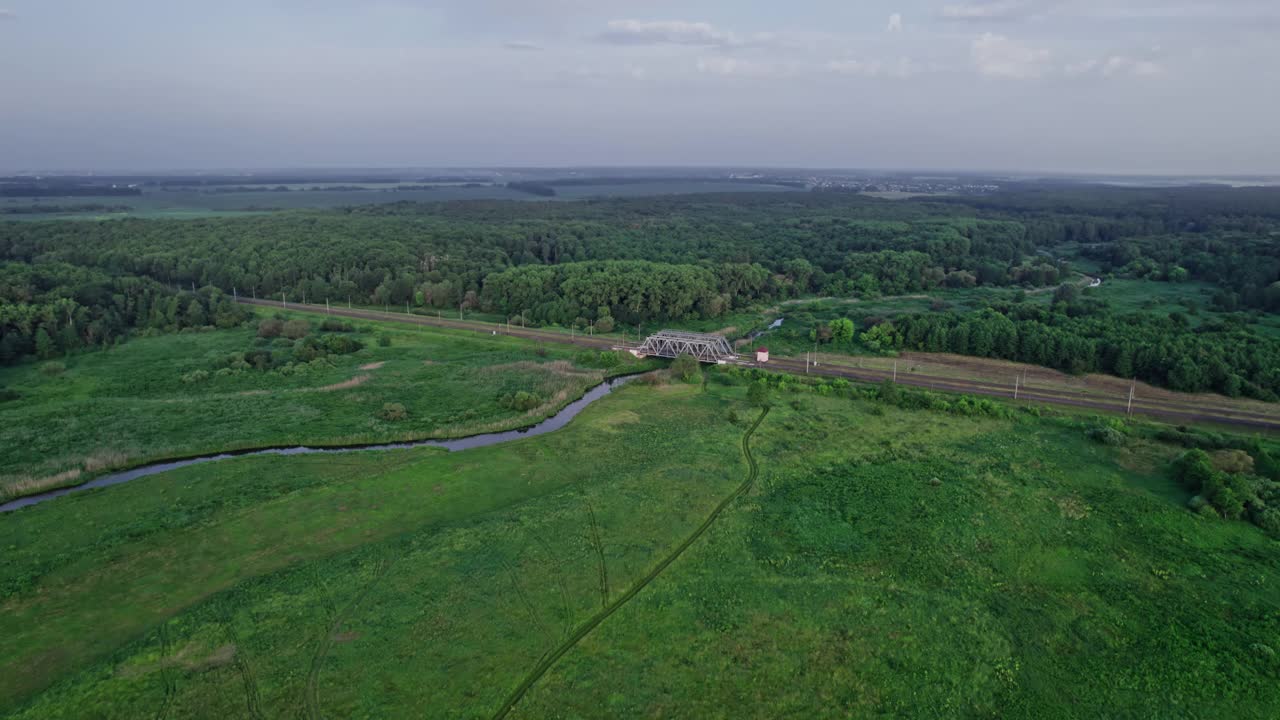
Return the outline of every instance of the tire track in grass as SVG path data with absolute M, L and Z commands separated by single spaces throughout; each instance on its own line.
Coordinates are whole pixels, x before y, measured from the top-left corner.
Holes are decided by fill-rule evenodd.
M 493 716 L 494 720 L 503 720 L 536 682 L 562 657 L 580 641 L 610 616 L 633 598 L 668 567 L 708 530 L 718 517 L 731 503 L 750 489 L 758 477 L 758 465 L 750 450 L 750 438 L 768 414 L 769 409 L 765 408 L 744 434 L 741 442 L 742 452 L 748 463 L 749 472 L 742 484 L 720 502 L 698 528 L 668 555 L 651 571 L 631 586 L 627 591 L 587 620 L 559 645 L 543 657 L 512 692 Z
M 394 561 L 394 557 L 384 556 L 375 561 L 374 576 L 364 588 L 344 606 L 336 612 L 331 622 L 326 625 L 326 632 L 320 639 L 310 665 L 305 690 L 304 703 L 306 716 L 311 720 L 321 720 L 323 716 L 320 707 L 318 685 L 319 674 L 323 663 L 334 641 L 334 636 L 348 617 L 372 591 L 386 575 Z
M 234 647 L 233 664 L 240 678 L 244 693 L 244 698 L 247 714 L 253 720 L 265 720 L 261 705 L 261 698 L 257 683 L 257 678 L 235 631 L 229 618 L 222 626 L 229 643 Z
M 169 665 L 172 655 L 171 644 L 167 622 L 159 627 L 158 633 L 161 650 L 159 673 L 162 684 L 164 696 L 155 716 L 157 720 L 167 720 L 176 698 L 177 690 L 177 682 Z

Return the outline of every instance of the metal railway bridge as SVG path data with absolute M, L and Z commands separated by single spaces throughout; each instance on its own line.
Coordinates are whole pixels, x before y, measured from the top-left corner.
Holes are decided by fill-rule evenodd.
M 727 340 L 721 336 L 668 330 L 663 330 L 646 338 L 640 347 L 631 351 L 638 356 L 654 356 L 674 359 L 682 355 L 689 355 L 702 362 L 720 364 L 737 361 L 738 357 Z

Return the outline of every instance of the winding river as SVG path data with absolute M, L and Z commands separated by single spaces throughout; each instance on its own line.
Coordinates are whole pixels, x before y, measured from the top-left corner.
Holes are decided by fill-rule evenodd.
M 49 501 L 69 494 L 110 486 L 192 465 L 221 461 L 241 457 L 263 455 L 276 455 L 331 454 L 370 451 L 400 450 L 427 447 L 442 448 L 452 452 L 494 445 L 548 433 L 562 428 L 585 408 L 636 376 L 612 378 L 590 389 L 580 398 L 570 403 L 554 415 L 530 427 L 501 432 L 476 435 L 454 439 L 328 447 L 296 446 L 263 448 L 197 456 L 189 458 L 154 463 L 99 477 L 83 484 L 20 498 L 0 504 L 0 514 Z

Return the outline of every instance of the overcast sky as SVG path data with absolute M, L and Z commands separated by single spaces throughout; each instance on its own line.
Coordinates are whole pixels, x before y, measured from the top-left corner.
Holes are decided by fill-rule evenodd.
M 0 0 L 0 169 L 522 165 L 752 165 L 1175 173 L 1276 173 L 1280 164 L 1280 0 L 381 0 Z

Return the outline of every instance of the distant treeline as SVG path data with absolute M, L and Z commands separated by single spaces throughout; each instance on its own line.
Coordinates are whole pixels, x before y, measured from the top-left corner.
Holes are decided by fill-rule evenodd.
M 63 205 L 39 204 L 17 206 L 0 206 L 0 214 L 20 215 L 25 214 L 90 213 L 127 212 L 133 210 L 132 206 L 124 205 L 110 205 L 98 203 L 85 203 L 87 204 Z
M 510 189 L 539 196 L 550 197 L 558 195 L 555 188 L 546 183 L 534 182 L 510 182 L 505 186 Z
M 1083 253 L 1111 274 L 1174 282 L 1196 278 L 1215 284 L 1218 309 L 1280 309 L 1280 191 L 1197 189 L 1139 191 L 1075 186 L 1053 192 L 1032 186 L 987 196 L 890 202 L 842 193 L 760 193 L 670 196 L 547 203 L 492 201 L 367 205 L 332 211 L 302 211 L 245 217 L 0 224 L 0 260 L 34 264 L 63 263 L 122 277 L 150 278 L 166 285 L 207 287 L 265 297 L 489 311 L 542 323 L 643 322 L 716 317 L 755 304 L 815 295 L 858 298 L 926 292 L 939 287 L 1045 287 L 1076 280 L 1066 259 Z M 896 318 L 894 348 L 929 349 L 1024 360 L 1076 372 L 1101 370 L 1186 390 L 1203 389 L 1268 398 L 1279 392 L 1277 339 L 1252 330 L 1245 316 L 1230 316 L 1223 326 L 1149 312 L 1118 315 L 1067 290 L 1051 308 L 1003 307 Z M 998 322 L 1002 340 L 988 343 L 979 326 Z
M 601 177 L 566 178 L 543 181 L 544 185 L 560 187 L 608 185 L 626 185 L 664 183 L 734 183 L 748 185 L 757 185 L 764 184 L 805 189 L 808 183 L 798 180 L 776 179 L 767 177 L 753 178 L 736 178 L 711 176 L 663 177 L 615 177 L 603 176 Z
M 142 190 L 136 187 L 101 185 L 87 185 L 52 183 L 43 183 L 39 184 L 0 184 L 0 197 L 72 197 L 95 196 L 138 196 L 142 194 Z

